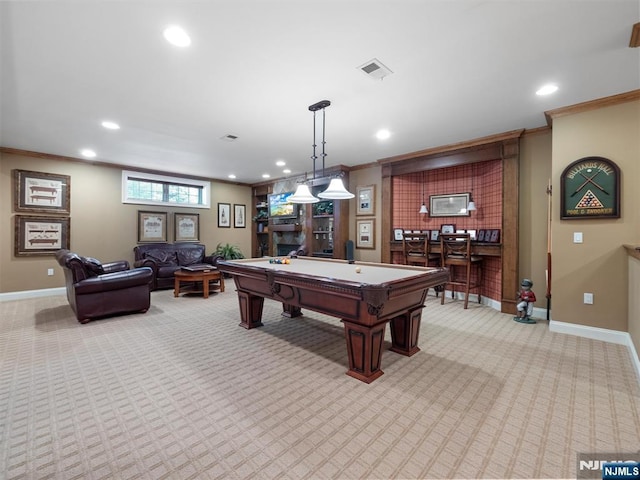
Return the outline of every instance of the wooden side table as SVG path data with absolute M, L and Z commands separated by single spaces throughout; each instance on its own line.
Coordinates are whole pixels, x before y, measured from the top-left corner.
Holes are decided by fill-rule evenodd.
M 210 270 L 193 271 L 181 270 L 175 271 L 174 297 L 178 297 L 180 293 L 197 293 L 202 292 L 204 298 L 209 298 L 210 282 L 218 282 L 218 285 L 214 285 L 213 288 L 219 290 L 220 292 L 224 292 L 224 279 L 222 273 L 218 270 L 213 268 Z M 181 292 L 181 283 L 189 283 L 200 282 L 202 285 L 202 290 L 197 290 L 193 288 L 183 288 Z

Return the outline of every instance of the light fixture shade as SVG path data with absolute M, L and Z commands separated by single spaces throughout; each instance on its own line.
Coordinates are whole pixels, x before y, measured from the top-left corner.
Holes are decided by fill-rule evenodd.
M 310 191 L 308 185 L 304 184 L 300 184 L 297 188 L 295 193 L 287 199 L 292 203 L 303 204 L 315 203 L 319 202 L 319 199 L 313 196 Z
M 426 204 L 423 203 L 420 208 L 419 213 L 422 214 L 427 214 L 428 212 L 428 208 L 427 210 Z
M 476 211 L 477 209 L 474 201 L 473 200 L 469 202 L 467 207 L 467 211 Z
M 338 200 L 343 199 L 350 199 L 355 197 L 355 195 L 346 190 L 343 183 L 341 178 L 335 178 L 331 180 L 328 188 L 323 192 L 318 194 L 318 197 L 325 199 L 334 199 Z

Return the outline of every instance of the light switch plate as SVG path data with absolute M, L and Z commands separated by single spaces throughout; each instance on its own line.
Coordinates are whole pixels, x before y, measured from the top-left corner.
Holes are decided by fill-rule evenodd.
M 573 242 L 576 243 L 583 243 L 583 236 L 582 232 L 574 232 L 573 237 Z

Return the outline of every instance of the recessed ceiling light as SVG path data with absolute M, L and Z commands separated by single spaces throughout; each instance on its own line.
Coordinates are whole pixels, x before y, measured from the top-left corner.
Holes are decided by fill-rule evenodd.
M 82 155 L 88 158 L 95 158 L 96 156 L 96 152 L 90 149 L 82 149 L 80 152 Z
M 185 30 L 178 26 L 173 25 L 166 28 L 163 32 L 163 34 L 166 40 L 173 45 L 181 47 L 186 47 L 191 44 L 191 40 Z
M 537 95 L 542 96 L 551 94 L 557 91 L 559 86 L 551 84 L 547 84 L 542 87 L 538 90 L 536 92 Z
M 262 174 L 262 178 L 268 179 L 269 177 L 270 179 L 270 175 L 266 173 L 264 174 Z
M 232 179 L 236 179 L 236 175 L 234 174 L 230 174 L 229 173 L 228 178 Z
M 285 174 L 290 174 L 291 172 L 291 170 L 287 168 L 288 169 L 284 169 L 283 172 Z
M 281 167 L 286 165 L 286 162 L 282 160 L 278 160 L 277 162 L 276 160 L 276 166 L 277 166 Z
M 120 127 L 117 123 L 110 121 L 103 121 L 101 124 L 104 128 L 112 130 L 116 130 L 120 129 Z
M 386 129 L 381 129 L 376 133 L 376 137 L 380 140 L 385 140 L 389 138 L 390 138 L 390 131 Z

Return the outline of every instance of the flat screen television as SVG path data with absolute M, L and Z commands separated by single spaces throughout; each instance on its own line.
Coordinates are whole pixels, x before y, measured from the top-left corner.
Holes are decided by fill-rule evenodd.
M 298 214 L 298 205 L 290 202 L 289 199 L 295 192 L 288 192 L 286 193 L 272 194 L 268 195 L 269 218 L 296 218 Z

